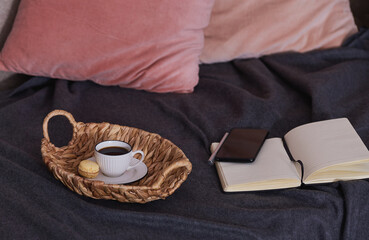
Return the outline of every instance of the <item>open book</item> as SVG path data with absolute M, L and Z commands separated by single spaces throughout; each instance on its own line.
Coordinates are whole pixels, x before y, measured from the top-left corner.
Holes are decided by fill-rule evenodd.
M 216 166 L 221 183 L 224 191 L 228 192 L 265 190 L 287 188 L 300 186 L 302 182 L 306 184 L 311 184 L 332 182 L 342 180 L 348 180 L 369 178 L 369 151 L 347 118 L 336 119 L 321 121 L 302 125 L 291 130 L 284 137 L 285 145 L 289 148 L 286 150 L 282 138 L 271 138 L 266 140 L 259 153 L 256 159 L 253 163 L 242 163 L 216 162 Z M 217 143 L 212 143 L 212 152 L 216 147 Z M 287 151 L 289 151 L 294 161 L 291 160 Z M 299 163 L 295 162 L 298 160 L 302 161 Z

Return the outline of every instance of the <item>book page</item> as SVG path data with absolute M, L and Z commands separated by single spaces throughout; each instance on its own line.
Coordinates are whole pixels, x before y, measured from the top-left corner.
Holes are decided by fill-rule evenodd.
M 254 162 L 250 163 L 218 162 L 215 162 L 224 191 L 248 191 L 248 184 L 259 183 L 257 187 L 254 186 L 251 190 L 257 190 L 281 188 L 300 186 L 300 177 L 298 173 L 294 162 L 291 161 L 283 145 L 283 142 L 281 138 L 272 138 L 265 141 L 261 149 Z
M 337 164 L 344 164 L 349 162 L 369 160 L 369 152 L 357 133 L 347 118 L 340 118 L 338 119 L 328 120 L 306 124 L 292 130 L 285 135 L 285 140 L 292 155 L 295 160 L 301 160 L 304 165 L 304 179 L 308 178 L 313 173 L 318 170 Z
M 333 167 L 327 169 L 323 169 L 313 173 L 309 177 L 305 182 L 307 184 L 321 183 L 332 182 L 339 180 L 351 180 L 358 179 L 369 178 L 369 162 L 357 162 L 356 164 L 346 165 L 336 165 Z

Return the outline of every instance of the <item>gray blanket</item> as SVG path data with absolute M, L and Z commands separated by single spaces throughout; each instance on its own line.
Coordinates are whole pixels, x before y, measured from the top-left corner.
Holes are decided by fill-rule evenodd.
M 256 59 L 239 60 L 227 63 L 200 66 L 200 81 L 193 94 L 159 94 L 116 87 L 102 87 L 89 81 L 79 82 L 37 77 L 31 79 L 13 91 L 0 93 L 0 235 L 4 239 L 367 239 L 369 235 L 369 180 L 346 181 L 280 190 L 227 194 L 222 191 L 215 168 L 207 164 L 210 142 L 219 141 L 224 132 L 236 127 L 266 128 L 270 130 L 270 137 L 281 137 L 293 127 L 313 121 L 342 117 L 349 119 L 367 146 L 369 145 L 369 30 L 363 30 L 339 48 L 305 53 L 283 53 Z M 78 122 L 107 122 L 130 126 L 157 133 L 170 140 L 182 149 L 193 165 L 193 171 L 179 189 L 166 199 L 143 204 L 133 204 L 87 198 L 74 193 L 54 178 L 43 163 L 40 151 L 43 118 L 53 109 L 63 109 L 72 113 Z M 49 126 L 51 141 L 58 146 L 66 145 L 71 138 L 71 126 L 65 118 L 52 118 Z

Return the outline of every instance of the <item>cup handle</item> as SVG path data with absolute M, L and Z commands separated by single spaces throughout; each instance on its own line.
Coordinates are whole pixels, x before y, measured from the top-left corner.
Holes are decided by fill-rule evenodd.
M 135 151 L 131 152 L 132 155 L 132 159 L 134 155 L 138 153 L 141 154 L 141 157 L 139 162 L 132 166 L 130 166 L 126 169 L 129 170 L 136 167 L 137 166 L 142 162 L 145 156 L 144 152 L 140 150 Z

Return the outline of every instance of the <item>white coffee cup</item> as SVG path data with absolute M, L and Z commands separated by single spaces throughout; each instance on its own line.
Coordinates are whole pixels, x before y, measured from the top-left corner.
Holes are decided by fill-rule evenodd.
M 96 145 L 94 155 L 97 162 L 103 174 L 110 177 L 117 177 L 121 175 L 126 171 L 131 169 L 139 165 L 143 161 L 145 154 L 141 150 L 133 151 L 131 146 L 127 143 L 122 141 L 112 140 L 114 141 L 105 141 L 101 142 Z M 141 156 L 140 160 L 134 165 L 130 165 L 135 156 L 138 152 Z

